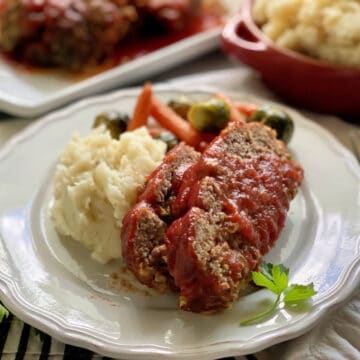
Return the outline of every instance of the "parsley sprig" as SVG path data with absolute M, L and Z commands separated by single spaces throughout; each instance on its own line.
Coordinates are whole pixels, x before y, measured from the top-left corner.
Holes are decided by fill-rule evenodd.
M 0 323 L 1 323 L 3 319 L 8 317 L 9 315 L 9 311 L 3 306 L 1 302 L 0 303 Z
M 269 317 L 278 307 L 282 303 L 288 304 L 305 301 L 307 300 L 317 293 L 314 289 L 313 282 L 307 285 L 289 284 L 289 269 L 282 264 L 274 265 L 270 263 L 263 262 L 258 272 L 252 272 L 252 279 L 255 284 L 261 287 L 265 287 L 274 293 L 277 297 L 271 306 L 266 310 L 252 317 L 240 322 L 240 326 L 244 326 L 256 323 Z

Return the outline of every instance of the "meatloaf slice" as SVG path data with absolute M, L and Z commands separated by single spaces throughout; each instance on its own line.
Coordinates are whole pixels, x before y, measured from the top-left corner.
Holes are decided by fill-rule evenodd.
M 240 288 L 250 280 L 252 271 L 258 267 L 262 255 L 267 253 L 278 237 L 283 227 L 290 200 L 294 197 L 303 177 L 303 171 L 299 165 L 290 159 L 290 155 L 284 144 L 276 139 L 274 131 L 258 123 L 245 124 L 241 123 L 231 123 L 207 148 L 197 163 L 191 166 L 184 175 L 177 199 L 173 203 L 174 214 L 186 213 L 171 224 L 166 233 L 166 245 L 169 271 L 180 290 L 180 305 L 182 309 L 199 312 L 217 310 L 228 307 L 238 296 Z
M 196 162 L 200 156 L 194 149 L 181 142 L 167 154 L 163 162 L 150 176 L 143 192 L 139 196 L 136 204 L 124 217 L 121 237 L 123 257 L 127 264 L 128 268 L 132 271 L 139 281 L 150 287 L 162 292 L 175 287 L 172 277 L 168 274 L 164 241 L 166 228 L 172 220 L 170 208 L 172 202 L 175 198 L 179 189 L 182 179 L 184 173 L 190 165 Z
M 138 201 L 145 201 L 151 205 L 156 213 L 165 221 L 169 223 L 172 219 L 171 208 L 172 203 L 177 196 L 178 192 L 183 180 L 183 176 L 186 170 L 200 158 L 200 154 L 191 147 L 184 143 L 180 143 L 166 154 L 162 164 L 150 175 L 144 190 L 138 197 Z
M 180 309 L 196 312 L 211 312 L 225 308 L 238 297 L 238 291 L 250 281 L 250 271 L 256 269 L 261 256 L 259 250 L 254 246 L 237 242 L 236 234 L 232 233 L 231 223 L 226 224 L 226 215 L 220 212 L 215 214 L 193 206 L 184 216 L 173 222 L 167 231 L 167 250 L 169 270 L 174 277 L 175 283 L 180 289 Z

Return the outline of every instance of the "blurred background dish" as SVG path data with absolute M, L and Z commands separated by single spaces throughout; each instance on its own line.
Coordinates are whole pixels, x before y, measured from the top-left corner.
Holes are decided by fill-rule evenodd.
M 23 20 L 23 8 L 18 9 L 19 0 L 0 0 L 0 40 L 4 43 L 0 52 L 0 111 L 23 117 L 35 117 L 82 97 L 146 79 L 211 51 L 219 47 L 222 24 L 239 10 L 241 0 L 202 0 L 201 5 L 205 12 L 200 12 L 200 18 L 195 17 L 189 27 L 181 22 L 169 22 L 151 9 L 142 9 L 144 23 L 158 24 L 157 34 L 148 33 L 139 25 L 139 32 L 128 34 L 128 38 L 121 43 L 121 49 L 115 49 L 115 53 L 111 55 L 117 42 L 107 30 L 119 23 L 111 17 L 107 18 L 109 8 L 105 5 L 111 2 L 124 2 L 120 0 L 108 0 L 103 2 L 95 0 L 59 0 L 50 2 L 60 6 L 60 15 L 63 10 L 60 5 L 86 3 L 98 6 L 101 11 L 88 13 L 81 10 L 71 11 L 69 24 L 62 24 L 66 19 L 60 16 L 49 25 L 50 37 L 38 42 L 25 38 L 17 32 L 19 28 L 16 24 L 30 24 Z M 99 48 L 95 49 L 90 45 L 95 42 L 83 37 L 83 24 L 87 25 L 100 22 L 105 26 L 96 28 L 92 34 L 98 40 L 106 39 Z M 31 4 L 39 13 L 32 19 L 31 28 L 39 30 L 33 21 L 42 23 L 42 4 L 48 2 L 31 0 L 20 4 Z M 121 24 L 116 33 L 116 38 L 126 31 L 120 19 L 122 15 L 133 24 L 130 14 L 121 8 L 118 19 Z M 196 3 L 197 0 L 181 0 L 173 2 L 167 0 L 159 2 L 149 1 L 148 4 L 169 4 L 173 7 L 181 3 Z M 1 17 L 7 4 L 14 4 L 11 17 Z M 42 64 L 42 53 L 51 54 L 53 61 Z M 22 49 L 34 61 L 31 66 L 28 61 L 22 62 Z M 211 9 L 217 15 L 209 17 L 206 9 Z M 73 49 L 81 43 L 81 49 L 75 53 Z M 11 50 L 12 48 L 20 56 L 16 59 Z M 85 60 L 89 60 L 90 69 L 83 64 Z M 67 56 L 70 52 L 73 57 L 69 62 Z M 80 42 L 76 42 L 77 36 L 81 37 Z M 40 60 L 34 67 L 35 60 Z M 75 72 L 80 69 L 81 75 Z M 185 14 L 179 10 L 177 14 Z M 51 44 L 55 49 L 48 48 Z M 110 14 L 114 14 L 110 7 Z M 97 13 L 101 19 L 96 18 Z M 5 46 L 9 51 L 4 51 Z M 60 48 L 56 48 L 56 43 Z
M 199 0 L 158 1 L 140 0 L 131 1 L 126 0 L 66 0 L 40 1 L 4 0 L 0 12 L 0 51 L 21 64 L 46 68 L 54 67 L 81 73 L 87 71 L 92 67 L 102 65 L 106 68 L 120 64 L 142 54 L 152 51 L 176 41 L 207 29 L 219 26 L 222 22 L 222 14 L 220 10 L 215 14 L 219 6 L 214 9 L 206 3 Z M 149 42 L 153 44 L 151 48 L 147 46 Z M 133 49 L 135 44 L 138 49 Z M 226 12 L 225 7 L 221 9 Z
M 252 9 L 252 15 L 255 22 L 266 36 L 271 39 L 278 45 L 326 62 L 353 67 L 360 67 L 360 32 L 359 28 L 360 18 L 360 2 L 356 0 L 324 0 L 320 1 L 306 0 L 275 0 L 271 1 L 265 0 L 255 0 Z
M 316 59 L 276 44 L 266 36 L 255 23 L 252 12 L 255 0 L 244 0 L 241 11 L 227 23 L 222 33 L 222 41 L 223 49 L 231 56 L 248 65 L 259 72 L 267 85 L 278 94 L 294 104 L 316 111 L 344 115 L 360 115 L 360 68 L 335 64 Z

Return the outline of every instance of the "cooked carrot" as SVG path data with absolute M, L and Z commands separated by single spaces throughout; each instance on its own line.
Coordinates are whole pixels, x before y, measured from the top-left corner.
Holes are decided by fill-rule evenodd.
M 258 110 L 258 106 L 255 105 L 250 103 L 235 103 L 235 106 L 238 111 L 248 117 L 252 115 L 254 112 Z
M 230 121 L 245 122 L 245 120 L 244 116 L 240 113 L 231 99 L 224 94 L 222 93 L 218 93 L 214 96 L 222 100 L 226 103 L 227 103 L 230 108 Z
M 160 101 L 159 99 L 152 95 L 151 115 L 165 128 L 177 136 L 181 140 L 192 146 L 197 146 L 203 141 L 209 141 L 210 135 L 206 133 L 201 133 L 192 127 L 190 123 L 185 120 L 176 113 L 168 106 Z
M 151 106 L 152 88 L 151 83 L 147 82 L 144 85 L 141 92 L 138 97 L 135 107 L 133 115 L 128 124 L 127 129 L 130 131 L 140 127 L 146 125 L 151 112 Z
M 169 107 L 154 96 L 152 96 L 151 114 L 163 127 L 172 132 L 181 140 L 184 141 L 190 145 L 196 145 L 199 134 L 187 121 L 182 118 Z

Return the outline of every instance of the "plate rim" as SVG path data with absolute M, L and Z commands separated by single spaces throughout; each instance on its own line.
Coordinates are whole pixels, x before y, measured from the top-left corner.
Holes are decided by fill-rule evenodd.
M 321 301 L 316 302 L 304 318 L 299 319 L 292 324 L 278 329 L 269 330 L 257 336 L 257 340 L 249 344 L 237 341 L 225 341 L 191 348 L 181 351 L 170 350 L 161 346 L 147 346 L 141 347 L 137 346 L 121 345 L 114 346 L 102 343 L 98 340 L 69 327 L 45 316 L 31 304 L 26 303 L 18 293 L 16 283 L 0 272 L 0 291 L 4 304 L 13 313 L 25 322 L 47 333 L 57 339 L 65 343 L 87 348 L 95 352 L 114 357 L 123 356 L 134 358 L 140 356 L 145 359 L 172 358 L 193 358 L 206 357 L 210 355 L 216 357 L 242 355 L 260 350 L 286 340 L 294 338 L 309 330 L 326 314 L 349 298 L 360 283 L 360 256 L 358 255 L 348 267 L 343 279 L 333 286 L 333 290 Z M 265 101 L 279 106 L 292 112 L 309 126 L 321 134 L 328 143 L 342 156 L 356 176 L 360 179 L 360 168 L 355 158 L 350 151 L 343 146 L 330 132 L 307 118 L 297 111 L 285 105 L 265 99 L 260 96 L 249 95 L 242 92 L 227 91 L 214 86 L 199 86 L 195 88 L 188 86 L 171 84 L 154 85 L 154 92 L 167 92 L 171 91 L 182 92 L 186 91 L 212 93 L 216 91 L 222 91 L 231 97 L 237 97 L 254 99 L 258 102 Z M 30 124 L 24 129 L 7 141 L 0 149 L 0 161 L 4 159 L 15 147 L 19 143 L 26 140 L 47 124 L 57 121 L 93 103 L 128 97 L 133 97 L 137 95 L 141 87 L 133 87 L 83 99 L 65 108 L 51 113 Z M 0 241 L 4 242 L 1 233 Z

